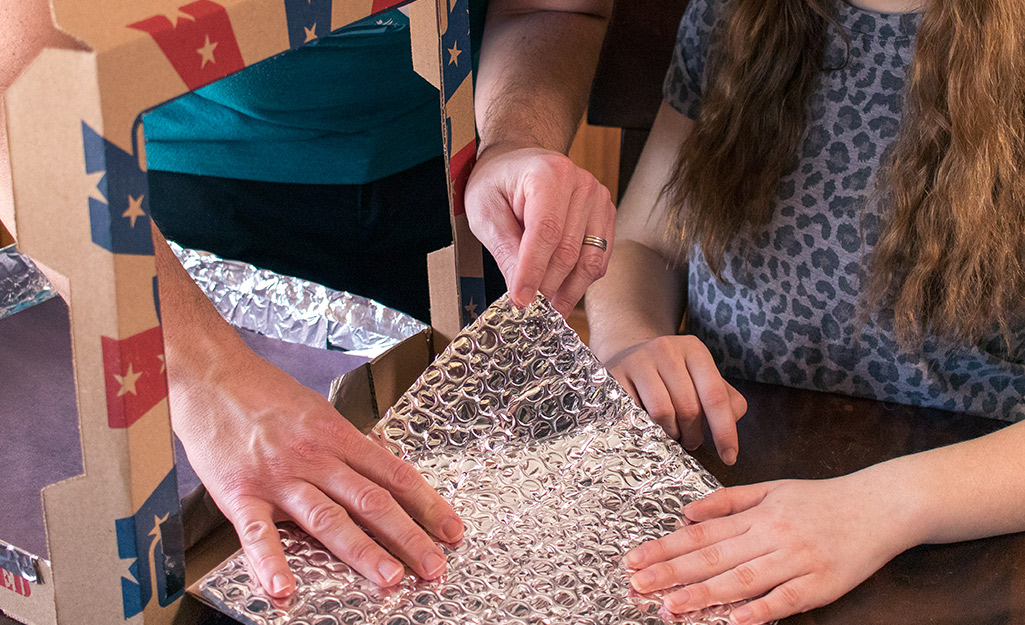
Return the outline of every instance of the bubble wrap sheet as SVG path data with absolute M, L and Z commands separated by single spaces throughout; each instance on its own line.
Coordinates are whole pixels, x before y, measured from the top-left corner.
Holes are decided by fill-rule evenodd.
M 455 339 L 376 427 L 373 434 L 394 453 L 414 465 L 453 506 L 467 525 L 463 542 L 447 547 L 448 573 L 439 581 L 424 581 L 409 572 L 397 587 L 382 589 L 355 573 L 294 524 L 279 528 L 289 562 L 298 579 L 298 591 L 286 602 L 274 602 L 261 592 L 242 555 L 234 556 L 200 583 L 203 594 L 223 611 L 248 624 L 336 625 L 362 623 L 385 625 L 439 624 L 654 625 L 668 620 L 725 625 L 730 607 L 724 606 L 685 616 L 664 614 L 659 596 L 640 596 L 632 591 L 620 557 L 631 547 L 674 530 L 683 505 L 719 487 L 715 479 L 650 421 L 547 302 L 540 298 L 524 311 L 517 310 L 503 297 Z

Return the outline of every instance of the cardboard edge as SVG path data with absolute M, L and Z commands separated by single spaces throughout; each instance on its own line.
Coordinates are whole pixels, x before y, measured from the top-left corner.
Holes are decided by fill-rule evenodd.
M 441 353 L 462 328 L 460 305 L 461 301 L 459 279 L 456 269 L 456 248 L 454 244 L 428 254 L 428 273 L 430 296 L 431 318 L 434 329 L 433 339 L 434 353 Z

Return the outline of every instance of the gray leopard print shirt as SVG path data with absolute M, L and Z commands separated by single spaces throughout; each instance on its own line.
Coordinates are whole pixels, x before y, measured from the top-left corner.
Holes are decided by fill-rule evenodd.
M 916 352 L 899 348 L 892 333 L 892 311 L 880 311 L 866 324 L 859 324 L 860 269 L 879 234 L 883 207 L 872 201 L 876 171 L 896 137 L 901 113 L 900 105 L 920 15 L 871 13 L 838 1 L 838 21 L 850 36 L 850 51 L 838 31 L 829 33 L 826 66 L 842 68 L 825 72 L 809 103 L 808 119 L 795 168 L 781 179 L 779 202 L 770 224 L 750 241 L 745 255 L 736 242 L 724 257 L 724 284 L 712 275 L 699 249 L 691 252 L 689 261 L 687 330 L 705 342 L 725 376 L 965 412 L 1016 422 L 1025 418 L 1025 329 L 1019 328 L 1011 349 L 995 334 L 977 347 L 953 347 L 930 339 Z M 700 105 L 710 36 L 727 0 L 692 0 L 681 23 L 672 62 L 664 83 L 664 99 L 685 116 L 696 119 Z

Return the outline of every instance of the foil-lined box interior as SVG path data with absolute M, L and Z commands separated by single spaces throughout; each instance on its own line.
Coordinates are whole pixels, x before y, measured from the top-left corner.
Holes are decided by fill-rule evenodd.
M 639 408 L 543 297 L 524 310 L 515 309 L 504 296 L 457 336 L 377 426 L 372 435 L 395 454 L 413 464 L 461 515 L 467 529 L 462 543 L 445 546 L 449 569 L 440 581 L 421 580 L 409 572 L 395 588 L 381 588 L 356 573 L 295 525 L 285 523 L 279 531 L 299 589 L 286 601 L 273 601 L 262 593 L 242 554 L 237 554 L 200 582 L 203 595 L 220 609 L 245 623 L 337 625 L 359 623 L 390 625 L 431 624 L 658 624 L 667 620 L 720 625 L 728 623 L 729 605 L 683 616 L 666 615 L 659 596 L 633 593 L 621 557 L 629 549 L 675 530 L 683 505 L 718 488 L 720 484 Z

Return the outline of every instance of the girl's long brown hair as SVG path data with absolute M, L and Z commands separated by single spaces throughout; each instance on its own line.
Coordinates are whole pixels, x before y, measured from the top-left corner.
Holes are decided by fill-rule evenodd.
M 896 334 L 906 345 L 931 334 L 971 345 L 997 327 L 1008 340 L 1009 323 L 1025 314 L 1025 2 L 1016 0 L 930 0 L 922 19 L 904 98 L 901 131 L 877 179 L 888 208 L 880 238 L 869 258 L 864 301 L 886 304 L 894 309 Z M 771 218 L 781 178 L 792 166 L 804 128 L 808 101 L 824 67 L 826 39 L 835 0 L 732 0 L 729 15 L 714 37 L 708 62 L 710 77 L 693 132 L 680 148 L 674 171 L 663 192 L 669 202 L 668 233 L 682 240 L 683 251 L 699 244 L 713 272 L 720 278 L 726 247 L 758 232 Z

